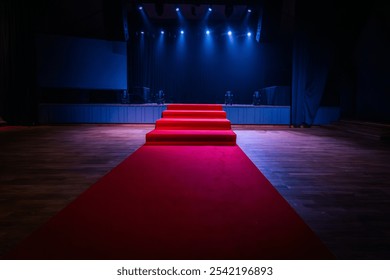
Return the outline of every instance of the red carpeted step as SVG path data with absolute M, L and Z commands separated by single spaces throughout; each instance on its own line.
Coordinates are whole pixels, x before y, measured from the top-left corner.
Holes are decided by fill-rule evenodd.
M 145 145 L 219 145 L 217 146 L 225 145 L 229 146 L 236 145 L 236 134 L 231 130 L 170 130 L 156 129 L 146 134 L 146 141 Z
M 200 118 L 195 119 L 183 118 L 182 119 L 178 118 L 163 118 L 156 121 L 156 129 L 177 129 L 181 130 L 185 129 L 190 130 L 188 129 L 219 130 L 231 130 L 231 124 L 229 120 L 225 119 L 198 119 Z
M 167 106 L 167 110 L 206 110 L 208 111 L 213 110 L 218 111 L 222 111 L 223 109 L 222 105 L 216 104 L 170 104 L 168 105 Z
M 226 112 L 224 111 L 210 110 L 199 111 L 193 110 L 164 110 L 162 114 L 163 118 L 210 118 L 221 118 L 225 119 L 226 117 Z
M 146 135 L 146 145 L 236 145 L 236 135 L 231 129 L 231 125 L 230 121 L 226 119 L 226 112 L 223 111 L 222 105 L 210 104 L 170 104 L 163 113 L 163 117 L 156 122 L 156 129 Z

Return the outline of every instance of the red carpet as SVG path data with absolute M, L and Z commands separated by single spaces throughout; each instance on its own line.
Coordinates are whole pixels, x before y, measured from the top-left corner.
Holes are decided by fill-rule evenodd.
M 5 132 L 17 130 L 21 130 L 25 128 L 26 127 L 18 126 L 0 126 L 0 132 Z
M 76 200 L 23 242 L 8 255 L 6 259 L 332 259 L 332 255 L 317 237 L 274 188 L 238 146 L 186 145 L 176 146 L 144 145 L 80 196 Z
M 171 104 L 167 106 L 167 110 L 163 112 L 163 117 L 156 122 L 156 129 L 146 134 L 146 145 L 236 145 L 236 135 L 231 129 L 231 125 L 230 121 L 226 119 L 226 112 L 222 111 L 222 105 L 200 104 Z
M 163 113 L 163 117 L 166 118 L 172 117 L 175 118 L 195 118 L 193 117 L 200 118 L 226 118 L 226 112 L 222 111 L 197 111 L 195 117 L 192 110 L 165 110 Z
M 223 110 L 223 106 L 219 104 L 170 104 L 168 105 L 167 106 L 167 110 L 195 110 L 210 111 L 214 110 L 218 111 L 222 111 Z

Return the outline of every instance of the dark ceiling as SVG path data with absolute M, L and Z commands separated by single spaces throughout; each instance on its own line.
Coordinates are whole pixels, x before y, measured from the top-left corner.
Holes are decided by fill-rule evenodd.
M 37 16 L 38 20 L 37 33 L 45 33 L 119 40 L 124 40 L 123 24 L 127 24 L 128 32 L 136 31 L 141 23 L 138 7 L 142 5 L 145 13 L 149 19 L 157 24 L 177 20 L 177 16 L 176 7 L 179 7 L 181 15 L 186 19 L 192 21 L 201 20 L 211 5 L 213 10 L 209 18 L 210 21 L 242 21 L 249 7 L 252 11 L 252 19 L 253 23 L 257 23 L 260 11 L 266 19 L 277 16 L 275 20 L 280 23 L 283 5 L 283 2 L 288 3 L 292 3 L 296 0 L 284 0 L 242 1 L 162 1 L 155 0 L 151 1 L 117 0 L 59 0 L 55 1 L 45 0 L 37 0 L 41 4 L 39 8 L 35 7 L 39 12 Z M 293 11 L 292 6 L 284 4 L 284 8 L 291 10 L 283 13 L 289 16 Z
M 153 20 L 172 20 L 177 19 L 178 15 L 177 14 L 176 8 L 179 8 L 181 14 L 185 19 L 190 20 L 202 20 L 210 7 L 213 10 L 210 14 L 210 20 L 239 20 L 243 18 L 246 13 L 248 9 L 248 5 L 236 5 L 229 7 L 225 5 L 211 5 L 199 4 L 195 5 L 191 4 L 165 4 L 160 6 L 161 8 L 158 8 L 159 6 L 151 3 L 143 3 L 142 6 L 146 13 L 148 17 Z
M 256 25 L 260 16 L 262 21 L 262 32 L 264 32 L 264 41 L 271 41 L 281 33 L 285 34 L 291 32 L 299 23 L 332 36 L 350 36 L 357 33 L 366 20 L 375 1 L 361 3 L 356 2 L 352 5 L 343 1 L 329 0 L 318 1 L 304 0 L 278 0 L 242 1 L 222 0 L 208 1 L 174 0 L 170 1 L 148 0 L 61 0 L 54 1 L 45 0 L 35 0 L 34 9 L 38 11 L 37 18 L 37 32 L 106 39 L 125 40 L 125 26 L 130 34 L 139 28 L 140 22 L 138 6 L 142 5 L 149 19 L 158 24 L 171 20 L 176 20 L 177 16 L 175 9 L 177 6 L 181 9 L 181 13 L 186 19 L 194 21 L 202 19 L 209 6 L 214 9 L 210 20 L 221 21 L 241 21 L 248 9 L 253 9 L 252 25 Z

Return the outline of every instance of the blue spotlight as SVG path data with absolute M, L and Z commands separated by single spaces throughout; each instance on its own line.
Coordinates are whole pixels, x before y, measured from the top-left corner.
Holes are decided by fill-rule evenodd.
M 141 6 L 138 7 L 139 10 L 143 10 L 143 7 Z
M 144 31 L 139 32 L 143 35 L 144 35 Z
M 212 10 L 211 6 L 210 8 L 209 6 L 208 11 L 211 12 Z
M 250 9 L 247 10 L 249 14 L 250 13 L 253 11 Z
M 164 33 L 164 29 L 163 31 L 162 29 L 160 33 L 163 35 L 164 35 L 165 31 Z
M 250 32 L 248 32 L 247 35 L 249 37 L 251 37 L 252 33 Z
M 182 30 L 181 29 L 180 34 L 184 34 L 184 30 Z
M 207 36 L 208 35 L 210 34 L 210 30 L 207 29 L 206 32 Z
M 176 9 L 176 12 L 179 12 L 180 10 L 178 6 Z
M 230 36 L 232 35 L 232 31 L 229 30 L 227 34 Z

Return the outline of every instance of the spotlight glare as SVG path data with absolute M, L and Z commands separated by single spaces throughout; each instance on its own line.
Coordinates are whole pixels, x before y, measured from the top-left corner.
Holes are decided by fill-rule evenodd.
M 163 35 L 165 33 L 164 30 L 161 30 L 161 34 Z
M 176 11 L 177 12 L 181 11 L 180 10 L 177 6 Z
M 139 32 L 143 35 L 144 33 L 144 31 Z
M 181 29 L 180 34 L 184 34 L 184 30 L 182 30 Z
M 208 11 L 211 12 L 212 10 L 211 6 L 210 8 L 209 6 Z
M 232 31 L 228 31 L 228 35 L 231 36 L 232 35 Z
M 250 9 L 247 10 L 249 14 L 250 13 L 253 11 Z
M 143 10 L 143 7 L 141 6 L 138 7 L 139 10 Z
M 248 32 L 247 35 L 249 37 L 253 34 L 250 32 Z
M 206 30 L 206 34 L 209 35 L 210 34 L 210 30 Z

